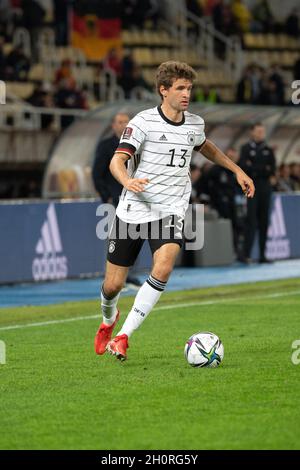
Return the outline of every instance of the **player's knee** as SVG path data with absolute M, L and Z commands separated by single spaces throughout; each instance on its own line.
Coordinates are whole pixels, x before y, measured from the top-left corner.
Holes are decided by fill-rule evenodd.
M 104 292 L 107 297 L 113 297 L 117 295 L 122 289 L 124 285 L 124 283 L 120 281 L 116 280 L 112 281 L 106 282 L 104 282 L 103 288 Z

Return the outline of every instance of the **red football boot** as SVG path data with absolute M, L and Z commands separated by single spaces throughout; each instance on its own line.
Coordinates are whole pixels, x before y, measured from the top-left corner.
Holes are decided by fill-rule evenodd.
M 103 323 L 100 326 L 97 332 L 95 337 L 94 344 L 96 354 L 101 355 L 105 353 L 107 344 L 108 344 L 111 339 L 112 333 L 115 326 L 119 319 L 120 313 L 118 309 L 117 312 L 116 318 L 113 324 L 111 325 L 107 325 Z
M 126 351 L 129 347 L 128 342 L 128 336 L 125 334 L 121 334 L 123 335 L 117 336 L 107 344 L 106 350 L 111 354 L 117 357 L 118 360 L 125 361 L 127 358 Z

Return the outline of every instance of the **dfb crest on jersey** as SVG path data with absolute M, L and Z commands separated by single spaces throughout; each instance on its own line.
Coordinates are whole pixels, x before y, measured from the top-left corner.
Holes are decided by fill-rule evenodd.
M 115 241 L 110 241 L 108 251 L 110 252 L 108 253 L 113 253 L 115 251 L 115 247 L 116 243 Z
M 189 131 L 187 135 L 187 139 L 189 144 L 192 145 L 196 144 L 195 143 L 195 135 L 194 131 Z

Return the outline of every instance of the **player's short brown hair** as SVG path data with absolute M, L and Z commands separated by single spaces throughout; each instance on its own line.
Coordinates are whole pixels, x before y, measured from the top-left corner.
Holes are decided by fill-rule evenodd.
M 160 86 L 164 86 L 166 89 L 170 88 L 175 80 L 180 79 L 184 79 L 188 80 L 192 82 L 198 77 L 194 69 L 186 63 L 174 61 L 168 61 L 163 63 L 158 67 L 156 75 L 156 87 L 157 91 L 162 99 L 162 95 L 160 92 Z

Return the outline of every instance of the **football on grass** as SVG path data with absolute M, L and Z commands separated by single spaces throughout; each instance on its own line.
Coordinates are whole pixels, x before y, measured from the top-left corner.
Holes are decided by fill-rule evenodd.
M 215 334 L 211 332 L 200 332 L 191 336 L 188 340 L 185 345 L 184 353 L 187 361 L 192 367 L 208 367 L 213 368 L 219 366 L 223 359 L 224 355 L 224 348 L 222 343 L 219 337 Z

